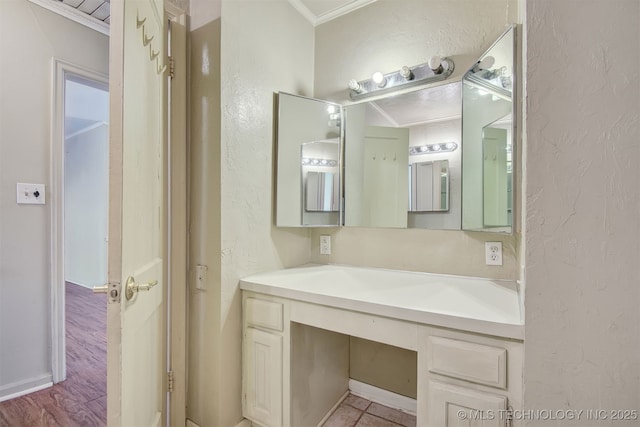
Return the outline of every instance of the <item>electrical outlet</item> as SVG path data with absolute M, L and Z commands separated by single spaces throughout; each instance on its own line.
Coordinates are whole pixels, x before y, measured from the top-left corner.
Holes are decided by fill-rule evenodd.
M 207 274 L 208 267 L 204 265 L 196 265 L 195 270 L 195 288 L 199 290 L 206 290 Z
M 496 265 L 500 266 L 503 264 L 502 257 L 502 242 L 485 242 L 485 251 L 486 265 Z
M 321 235 L 320 238 L 320 254 L 323 255 L 330 255 L 331 253 L 331 236 L 325 235 Z

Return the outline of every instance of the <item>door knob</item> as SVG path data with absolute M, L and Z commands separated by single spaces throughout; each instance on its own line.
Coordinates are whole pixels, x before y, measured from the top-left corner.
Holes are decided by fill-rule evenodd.
M 125 292 L 126 298 L 128 301 L 132 299 L 135 293 L 142 291 L 149 291 L 153 287 L 158 284 L 158 281 L 156 280 L 145 283 L 140 284 L 136 283 L 134 278 L 131 276 L 126 280 Z

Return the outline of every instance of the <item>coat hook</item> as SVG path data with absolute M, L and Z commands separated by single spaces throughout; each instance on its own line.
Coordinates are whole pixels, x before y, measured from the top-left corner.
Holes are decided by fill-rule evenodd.
M 162 65 L 162 67 L 159 63 L 159 59 L 157 57 L 156 60 L 157 74 L 160 75 L 164 73 L 166 71 L 167 67 L 166 65 Z
M 142 31 L 143 37 L 143 45 L 145 46 L 149 45 L 149 43 L 153 40 L 154 36 L 149 37 L 145 34 L 144 27 L 143 28 L 143 33 Z
M 143 18 L 142 21 L 139 17 L 139 11 L 137 11 L 136 20 L 136 27 L 139 28 L 145 23 L 146 19 L 147 18 Z
M 150 55 L 150 59 L 151 61 L 155 60 L 158 56 L 159 55 L 159 51 L 154 51 L 152 47 L 153 46 L 149 46 Z

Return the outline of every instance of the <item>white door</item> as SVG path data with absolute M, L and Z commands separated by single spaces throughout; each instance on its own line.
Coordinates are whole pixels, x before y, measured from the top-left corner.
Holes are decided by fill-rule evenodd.
M 109 259 L 108 265 L 109 295 L 107 334 L 108 338 L 108 426 L 144 427 L 164 425 L 166 388 L 165 345 L 165 233 L 165 130 L 166 68 L 164 10 L 162 0 L 112 0 L 111 5 L 110 65 L 110 108 L 111 124 L 110 147 Z M 127 281 L 136 283 L 139 292 L 127 293 Z
M 409 134 L 408 128 L 398 128 L 367 126 L 364 137 L 364 186 L 363 195 L 364 199 L 363 220 L 362 226 L 377 227 L 389 227 L 406 228 L 408 216 L 409 183 L 407 174 L 408 166 Z

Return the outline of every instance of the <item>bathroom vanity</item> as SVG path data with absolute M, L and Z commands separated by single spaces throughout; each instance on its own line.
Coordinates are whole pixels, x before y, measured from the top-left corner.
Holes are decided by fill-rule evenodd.
M 476 419 L 469 425 L 502 426 L 518 425 L 517 420 L 510 425 L 508 409 L 522 409 L 522 364 L 524 328 L 517 282 L 378 269 L 330 265 L 308 265 L 249 276 L 241 280 L 243 311 L 243 415 L 259 426 L 303 427 L 319 425 L 348 392 L 349 372 L 349 335 L 417 352 L 417 425 L 431 427 L 459 426 Z

